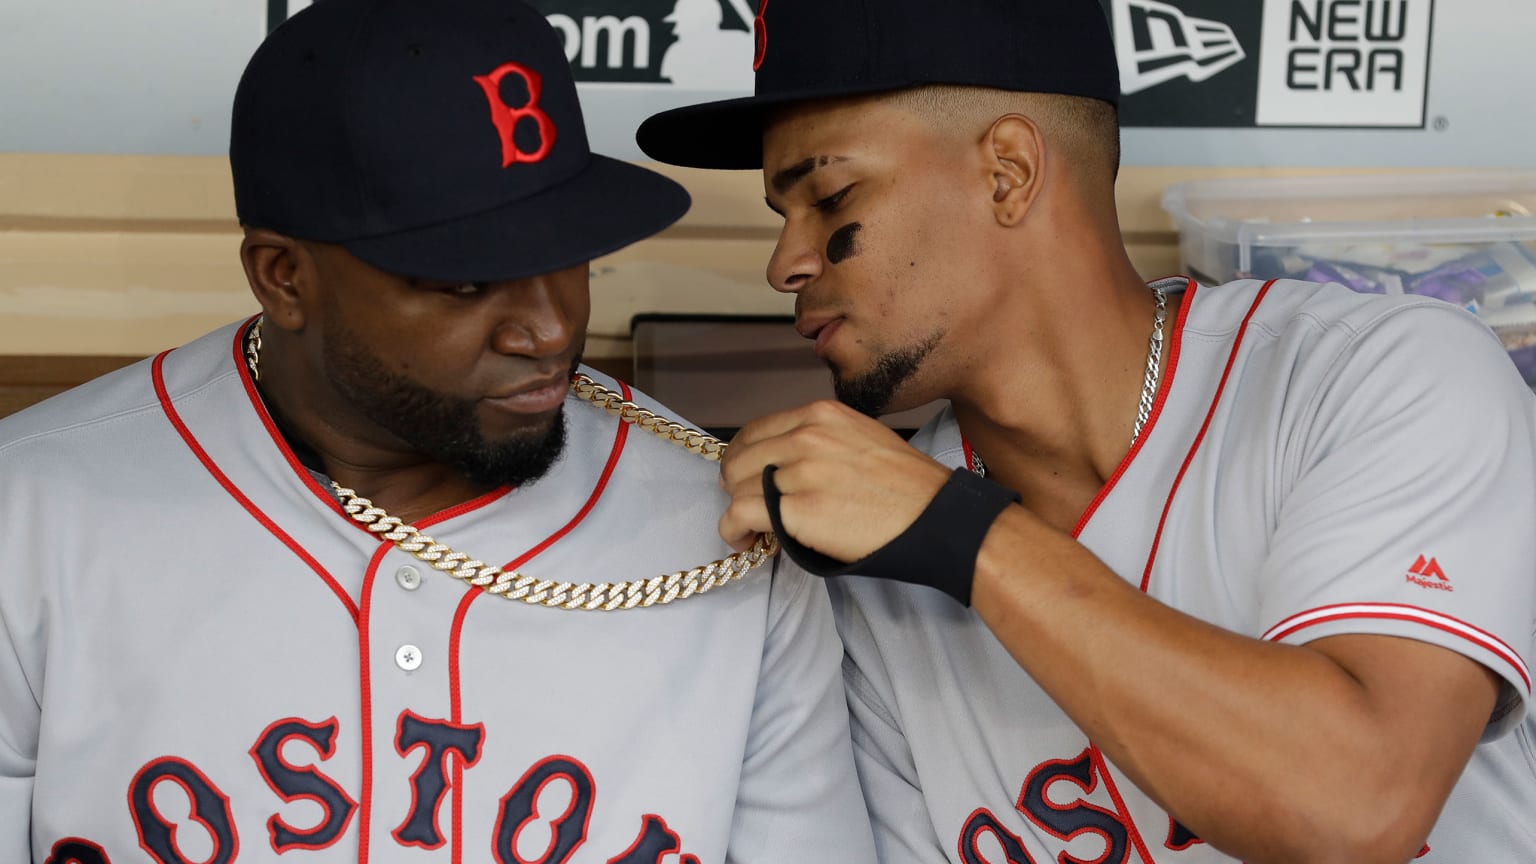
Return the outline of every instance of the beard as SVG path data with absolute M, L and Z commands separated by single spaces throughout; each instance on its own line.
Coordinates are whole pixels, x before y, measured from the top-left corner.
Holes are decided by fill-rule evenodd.
M 840 402 L 869 417 L 876 418 L 887 412 L 899 389 L 916 374 L 923 362 L 939 343 L 943 334 L 935 333 L 922 343 L 881 355 L 877 360 L 873 369 L 857 377 L 845 376 L 837 368 L 833 369 L 834 394 Z
M 403 441 L 414 450 L 456 470 L 480 487 L 525 486 L 544 476 L 564 450 L 566 431 L 563 405 L 549 423 L 520 430 L 494 442 L 485 436 L 478 417 L 478 400 L 460 398 L 434 391 L 404 376 L 387 370 L 381 361 L 366 351 L 352 332 L 335 327 L 323 347 L 324 370 L 332 385 L 371 421 Z M 579 357 L 572 364 L 573 375 L 579 363 Z

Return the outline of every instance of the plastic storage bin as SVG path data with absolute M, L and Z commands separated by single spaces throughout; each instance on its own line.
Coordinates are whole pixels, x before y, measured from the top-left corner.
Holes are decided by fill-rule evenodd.
M 1340 283 L 1360 292 L 1425 294 L 1463 306 L 1483 318 L 1499 336 L 1528 383 L 1536 389 L 1536 173 L 1476 173 L 1313 177 L 1193 181 L 1169 187 L 1161 203 L 1177 224 L 1184 267 L 1190 276 L 1207 285 L 1239 278 L 1289 278 Z

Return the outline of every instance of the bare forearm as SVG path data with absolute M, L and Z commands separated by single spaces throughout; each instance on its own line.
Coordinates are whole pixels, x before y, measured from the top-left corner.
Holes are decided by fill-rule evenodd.
M 979 560 L 972 603 L 1010 653 L 1133 781 L 1208 843 L 1250 861 L 1327 860 L 1330 854 L 1361 862 L 1361 849 L 1390 861 L 1412 858 L 1444 800 L 1423 791 L 1450 787 L 1477 738 L 1475 729 L 1464 741 L 1438 742 L 1438 750 L 1419 754 L 1405 738 L 1382 732 L 1411 719 L 1386 710 L 1368 687 L 1330 656 L 1310 648 L 1266 643 L 1214 627 L 1149 598 L 1107 568 L 1083 547 L 1014 507 L 992 528 Z

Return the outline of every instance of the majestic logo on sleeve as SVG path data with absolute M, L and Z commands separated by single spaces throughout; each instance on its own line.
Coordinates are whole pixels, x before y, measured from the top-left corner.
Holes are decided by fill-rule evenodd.
M 1416 561 L 1409 569 L 1405 575 L 1406 581 L 1424 588 L 1451 592 L 1455 590 L 1435 558 L 1419 555 Z
M 1123 93 L 1133 94 L 1177 78 L 1199 82 L 1207 80 L 1243 60 L 1246 53 L 1230 27 L 1224 23 L 1196 18 L 1171 5 L 1155 0 L 1113 0 L 1114 27 Z
M 519 163 L 537 163 L 546 158 L 552 150 L 557 134 L 556 126 L 539 104 L 542 87 L 541 75 L 517 63 L 506 63 L 484 76 L 474 76 L 474 80 L 482 87 L 489 103 L 492 122 L 500 138 L 503 157 L 502 168 Z M 503 83 L 510 75 L 520 80 L 527 94 L 518 107 L 509 105 L 504 97 Z M 524 134 L 523 143 L 527 145 L 529 133 L 536 133 L 537 146 L 525 151 L 519 142 L 519 130 Z

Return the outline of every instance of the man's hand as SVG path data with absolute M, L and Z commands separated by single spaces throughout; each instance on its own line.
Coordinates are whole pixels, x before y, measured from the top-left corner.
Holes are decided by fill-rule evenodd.
M 737 550 L 748 549 L 756 535 L 772 530 L 763 492 L 763 470 L 768 465 L 778 466 L 773 480 L 782 494 L 780 513 L 785 531 L 799 544 L 843 562 L 859 561 L 887 544 L 911 526 L 948 479 L 952 471 L 915 449 L 881 423 L 834 401 L 822 401 L 758 419 L 744 427 L 731 443 L 721 466 L 721 483 L 732 499 L 719 524 L 720 535 Z

